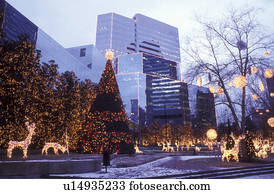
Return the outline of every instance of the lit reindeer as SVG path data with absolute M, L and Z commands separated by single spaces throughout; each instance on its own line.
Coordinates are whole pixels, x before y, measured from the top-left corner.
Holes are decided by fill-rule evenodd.
M 170 143 L 171 142 L 167 142 L 167 151 L 170 152 L 174 152 L 174 148 L 173 147 Z
M 42 150 L 42 154 L 46 153 L 44 154 L 48 155 L 48 150 L 49 148 L 53 148 L 54 149 L 54 153 L 57 155 L 59 154 L 58 151 L 59 150 L 64 154 L 65 152 L 69 153 L 69 152 L 68 148 L 57 143 L 45 143 L 45 144 Z
M 23 159 L 26 159 L 27 157 L 28 147 L 31 142 L 32 136 L 35 135 L 35 131 L 34 131 L 36 127 L 34 122 L 30 126 L 29 123 L 30 122 L 25 122 L 25 124 L 29 133 L 26 139 L 23 141 L 17 142 L 19 141 L 11 141 L 7 144 L 9 145 L 7 151 L 7 157 L 10 158 L 12 157 L 12 153 L 13 149 L 17 147 L 22 149 L 23 151 Z
M 268 157 L 268 153 L 266 152 L 271 151 L 270 148 L 271 150 L 269 143 L 269 141 L 267 140 L 265 140 L 261 142 L 259 149 L 259 151 L 255 153 L 257 157 L 264 159 Z
M 239 161 L 239 156 L 238 158 L 239 148 L 239 144 L 242 139 L 244 139 L 244 136 L 240 136 L 240 137 L 236 139 L 232 134 L 231 136 L 233 139 L 235 143 L 233 148 L 228 150 L 227 150 L 223 148 L 224 150 L 223 149 L 222 161 L 224 161 L 226 159 L 228 163 L 230 159 L 231 154 L 233 156 L 233 160 L 234 158 L 238 163 Z
M 69 155 L 68 142 L 68 137 L 66 132 L 65 136 L 66 146 L 63 146 L 55 142 L 46 142 L 42 150 L 42 154 L 46 153 L 44 154 L 48 155 L 48 150 L 49 148 L 53 148 L 54 149 L 54 153 L 57 155 L 59 155 L 58 150 L 59 150 L 64 154 L 66 151 Z

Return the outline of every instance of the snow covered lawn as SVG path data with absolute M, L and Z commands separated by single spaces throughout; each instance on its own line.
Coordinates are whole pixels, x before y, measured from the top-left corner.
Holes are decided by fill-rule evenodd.
M 175 157 L 164 157 L 166 158 L 159 159 L 155 161 L 140 165 L 134 167 L 120 168 L 116 168 L 112 167 L 108 168 L 108 173 L 105 173 L 105 169 L 103 169 L 99 172 L 88 173 L 78 174 L 74 174 L 52 175 L 55 176 L 60 176 L 60 179 L 62 176 L 71 177 L 92 178 L 122 178 L 120 179 L 129 178 L 133 179 L 136 178 L 141 178 L 159 176 L 182 173 L 189 173 L 195 171 L 193 170 L 181 169 L 175 168 L 171 168 L 165 167 L 165 165 L 171 162 L 174 158 Z M 187 161 L 185 160 L 204 158 L 211 158 L 215 156 L 179 156 L 178 159 L 182 161 Z

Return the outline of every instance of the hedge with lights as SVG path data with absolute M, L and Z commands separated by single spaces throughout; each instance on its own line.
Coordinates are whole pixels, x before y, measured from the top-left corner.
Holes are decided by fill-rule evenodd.
M 77 149 L 81 130 L 86 123 L 93 99 L 95 98 L 94 86 L 90 81 L 80 82 L 73 72 L 66 72 L 61 75 L 58 71 L 58 66 L 53 60 L 47 63 L 40 64 L 40 57 L 42 53 L 40 51 L 36 51 L 34 45 L 30 42 L 26 36 L 22 36 L 16 41 L 5 41 L 0 53 L 0 81 L 1 85 L 0 90 L 0 148 L 7 149 L 7 144 L 10 140 L 17 141 L 23 141 L 26 137 L 28 133 L 24 124 L 27 121 L 36 123 L 36 134 L 32 137 L 31 149 L 40 149 L 44 146 L 45 142 L 56 142 L 65 146 L 65 137 L 67 132 L 69 139 L 69 149 L 72 151 Z

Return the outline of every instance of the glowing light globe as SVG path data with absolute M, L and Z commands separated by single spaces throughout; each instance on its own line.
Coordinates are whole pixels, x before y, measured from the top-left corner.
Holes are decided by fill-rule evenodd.
M 274 127 L 274 117 L 270 117 L 267 122 L 269 125 L 269 126 Z
M 112 60 L 114 57 L 114 52 L 110 50 L 108 50 L 105 54 L 105 58 L 108 60 Z
M 264 73 L 264 76 L 267 78 L 272 78 L 274 73 L 273 74 L 273 70 L 271 69 L 266 69 Z
M 238 75 L 238 76 L 234 78 L 233 83 L 235 88 L 242 88 L 246 86 L 246 77 L 241 75 Z
M 209 140 L 213 140 L 217 138 L 217 133 L 215 129 L 209 129 L 206 133 L 207 137 Z
M 217 90 L 217 94 L 221 95 L 224 91 L 223 88 L 219 87 Z
M 272 91 L 270 94 L 271 97 L 274 97 L 274 93 Z
M 264 54 L 265 57 L 269 56 L 269 52 L 266 51 Z
M 228 86 L 230 87 L 234 84 L 232 82 L 228 82 Z
M 256 67 L 252 67 L 251 70 L 252 73 L 255 74 L 258 72 L 258 68 Z

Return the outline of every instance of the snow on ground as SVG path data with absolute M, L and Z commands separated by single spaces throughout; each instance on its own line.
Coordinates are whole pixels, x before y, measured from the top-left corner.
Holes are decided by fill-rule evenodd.
M 238 178 L 241 179 L 274 179 L 274 174 L 266 174 L 262 175 L 257 175 L 245 177 Z
M 120 179 L 133 178 L 131 179 L 138 178 L 151 177 L 168 175 L 172 174 L 187 173 L 194 172 L 191 170 L 181 170 L 168 168 L 160 167 L 161 165 L 166 163 L 170 161 L 173 157 L 166 157 L 161 159 L 141 165 L 133 167 L 121 168 L 111 168 L 113 167 L 108 168 L 108 172 L 106 174 L 104 167 L 101 171 L 97 172 L 78 174 L 71 174 L 53 175 L 56 176 L 60 176 L 60 178 L 63 176 L 87 178 L 122 178 Z M 192 159 L 205 158 L 215 157 L 213 156 L 182 156 L 181 155 L 180 160 L 184 161 Z

